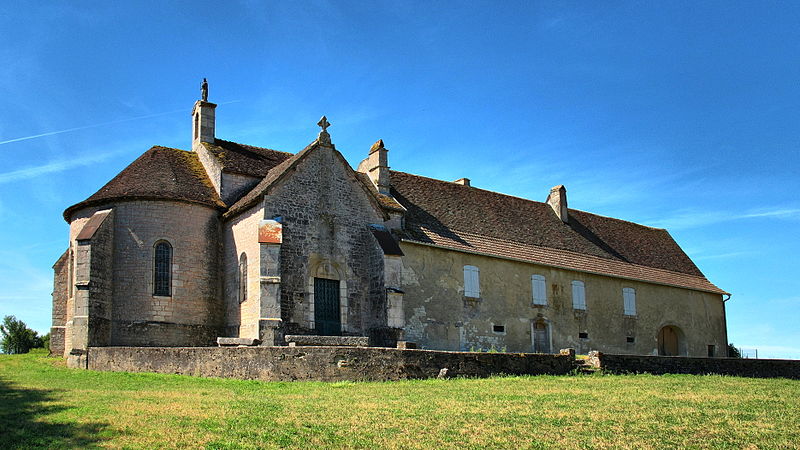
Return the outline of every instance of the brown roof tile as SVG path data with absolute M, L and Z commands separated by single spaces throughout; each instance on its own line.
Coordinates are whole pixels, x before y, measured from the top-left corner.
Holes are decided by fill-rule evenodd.
M 85 200 L 64 210 L 64 217 L 69 223 L 72 213 L 81 208 L 105 204 L 113 201 L 138 199 L 171 200 L 197 203 L 213 207 L 224 207 L 196 154 L 192 152 L 166 147 L 154 146 L 143 154 L 94 194 Z
M 264 177 L 270 170 L 289 158 L 293 156 L 292 154 L 275 150 L 241 144 L 220 139 L 216 139 L 213 144 L 207 143 L 203 143 L 209 151 L 217 157 L 223 166 L 223 171 L 251 176 Z
M 580 270 L 683 286 L 720 293 L 721 290 L 706 280 L 700 271 L 666 231 L 571 209 L 568 225 L 562 222 L 548 204 L 510 196 L 463 185 L 392 171 L 391 176 L 393 195 L 406 209 L 404 239 L 419 242 Z

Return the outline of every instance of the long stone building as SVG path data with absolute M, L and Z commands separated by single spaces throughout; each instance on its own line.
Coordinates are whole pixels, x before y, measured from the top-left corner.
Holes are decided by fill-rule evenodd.
M 667 231 L 569 208 L 564 186 L 553 187 L 543 203 L 471 187 L 469 180 L 443 181 L 388 169 L 388 150 L 379 139 L 354 171 L 331 141 L 326 117 L 321 119 L 319 137 L 295 154 L 235 143 L 215 137 L 215 104 L 208 102 L 206 87 L 192 110 L 192 151 L 153 146 L 88 199 L 67 208 L 63 216 L 69 224 L 69 246 L 54 266 L 52 348 L 55 353 L 77 354 L 91 346 L 213 346 L 219 337 L 249 338 L 258 345 L 285 345 L 285 335 L 368 336 L 372 346 L 393 346 L 399 341 L 415 342 L 420 348 L 448 350 L 488 350 L 549 353 L 571 346 L 580 353 L 595 350 L 617 353 L 706 356 L 723 356 L 727 345 L 725 307 L 728 294 L 708 281 Z

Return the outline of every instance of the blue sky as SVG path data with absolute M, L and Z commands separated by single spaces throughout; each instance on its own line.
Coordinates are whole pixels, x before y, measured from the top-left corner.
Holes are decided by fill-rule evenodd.
M 67 245 L 67 225 L 60 215 L 66 207 L 86 198 L 152 145 L 190 148 L 190 113 L 203 77 L 210 79 L 210 100 L 217 103 L 217 136 L 295 153 L 316 137 L 316 122 L 323 113 L 330 119 L 333 142 L 354 166 L 378 138 L 385 140 L 393 169 L 444 179 L 471 178 L 474 186 L 543 201 L 552 185 L 566 184 L 571 207 L 668 229 L 711 281 L 734 295 L 727 304 L 730 342 L 759 350 L 759 356 L 800 358 L 800 279 L 796 254 L 800 254 L 800 124 L 800 4 L 789 2 L 608 2 L 258 2 L 86 2 L 4 2 L 0 7 L 0 150 L 3 160 L 0 176 L 0 315 L 13 314 L 41 332 L 49 330 L 52 264 Z

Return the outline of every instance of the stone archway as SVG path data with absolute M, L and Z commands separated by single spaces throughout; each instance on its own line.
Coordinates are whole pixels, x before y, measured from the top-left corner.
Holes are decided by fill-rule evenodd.
M 311 267 L 307 290 L 308 306 L 308 321 L 309 327 L 322 335 L 339 335 L 350 330 L 348 322 L 348 313 L 349 307 L 347 285 L 342 264 L 312 255 L 310 263 Z M 316 322 L 326 319 L 325 324 Z M 338 320 L 334 317 L 338 313 Z
M 687 356 L 688 352 L 687 351 L 685 338 L 683 332 L 678 326 L 668 325 L 660 328 L 658 335 L 658 354 L 661 356 Z

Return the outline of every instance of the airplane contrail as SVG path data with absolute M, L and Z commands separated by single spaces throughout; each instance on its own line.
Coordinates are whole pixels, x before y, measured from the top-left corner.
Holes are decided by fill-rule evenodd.
M 138 120 L 172 114 L 187 111 L 184 109 L 177 110 L 147 115 L 134 117 L 96 124 L 71 128 L 28 136 L 2 141 L 0 141 L 0 145 L 33 139 L 43 137 L 60 134 L 86 129 L 93 128 L 115 124 L 131 121 Z M 222 105 L 240 102 L 242 100 L 234 100 L 221 103 L 219 104 Z

